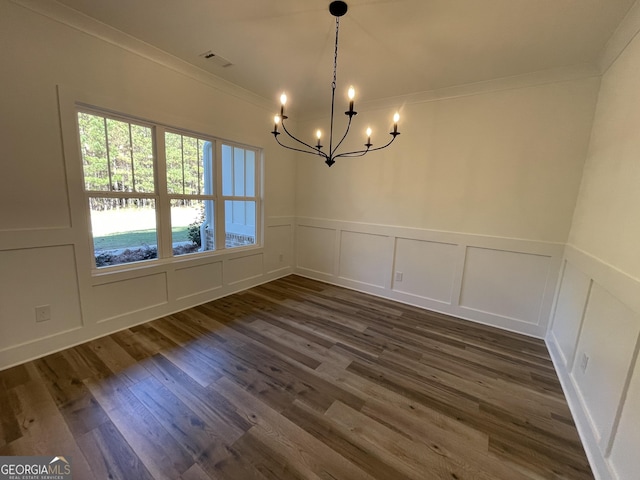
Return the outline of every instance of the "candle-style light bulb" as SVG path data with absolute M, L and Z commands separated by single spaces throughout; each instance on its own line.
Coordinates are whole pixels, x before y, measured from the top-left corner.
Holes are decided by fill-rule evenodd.
M 274 131 L 271 133 L 278 133 L 278 124 L 279 124 L 281 119 L 279 115 L 275 115 L 274 118 Z
M 366 130 L 366 134 L 368 138 L 367 143 L 365 146 L 370 147 L 371 145 L 371 138 L 372 130 L 369 126 Z
M 321 139 L 322 133 L 320 129 L 319 128 L 316 132 L 317 142 L 317 147 L 315 147 L 319 149 L 322 147 L 321 143 Z
M 281 105 L 281 116 L 284 117 L 284 107 L 287 101 L 287 97 L 285 93 L 282 93 L 280 97 Z
M 398 112 L 397 111 L 394 115 L 393 119 L 394 123 L 394 129 L 393 133 L 397 133 L 397 124 L 399 120 L 400 117 Z
M 349 112 L 353 112 L 354 104 L 355 90 L 353 86 L 350 86 L 348 90 L 349 106 Z

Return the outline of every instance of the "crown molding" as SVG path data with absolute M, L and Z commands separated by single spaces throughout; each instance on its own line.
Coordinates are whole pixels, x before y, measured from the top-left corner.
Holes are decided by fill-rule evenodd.
M 608 41 L 600 56 L 598 63 L 599 69 L 601 74 L 605 74 L 626 48 L 640 32 L 640 1 L 637 0 L 629 9 L 626 15 Z
M 273 102 L 210 73 L 134 37 L 53 0 L 9 0 L 13 3 L 69 27 L 99 39 L 163 66 L 224 93 L 269 111 L 273 110 Z
M 274 110 L 274 102 L 212 74 L 136 38 L 53 0 L 10 0 L 11 2 L 70 27 L 147 59 L 229 95 L 257 106 L 269 112 Z M 396 108 L 400 105 L 416 104 L 533 86 L 601 76 L 603 69 L 602 64 L 598 66 L 584 64 L 529 73 L 468 84 L 361 102 L 361 108 L 372 110 Z M 608 44 L 602 59 L 612 58 L 611 64 L 640 28 L 640 9 L 637 0 Z M 298 119 L 305 121 L 326 116 L 324 111 L 309 111 Z
M 360 102 L 359 109 L 369 111 L 385 109 L 397 109 L 401 106 L 439 101 L 463 97 L 524 88 L 589 78 L 599 78 L 601 74 L 597 66 L 592 64 L 580 64 L 572 66 L 533 72 L 520 75 L 505 77 L 479 82 L 448 87 L 398 96 Z M 309 113 L 298 120 L 307 121 L 325 117 L 327 112 L 314 111 Z

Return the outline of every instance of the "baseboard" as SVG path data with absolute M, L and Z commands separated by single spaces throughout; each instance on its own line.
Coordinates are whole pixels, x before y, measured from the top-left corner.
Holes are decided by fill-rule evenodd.
M 596 480 L 616 480 L 616 476 L 612 472 L 605 457 L 601 453 L 597 440 L 594 436 L 590 421 L 587 412 L 583 409 L 578 392 L 573 383 L 570 372 L 565 371 L 561 353 L 551 335 L 545 341 L 570 410 L 589 462 Z

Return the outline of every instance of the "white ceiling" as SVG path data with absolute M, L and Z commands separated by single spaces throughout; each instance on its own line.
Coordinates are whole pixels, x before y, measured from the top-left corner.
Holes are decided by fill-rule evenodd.
M 635 0 L 349 0 L 349 12 L 340 19 L 337 99 L 352 83 L 356 88 L 358 99 L 371 100 L 563 67 L 596 63 L 608 40 Z M 59 0 L 59 2 L 144 41 L 276 103 L 283 89 L 297 108 L 316 109 L 327 104 L 331 90 L 336 19 L 328 13 L 328 0 Z M 198 56 L 209 49 L 234 64 L 225 68 Z

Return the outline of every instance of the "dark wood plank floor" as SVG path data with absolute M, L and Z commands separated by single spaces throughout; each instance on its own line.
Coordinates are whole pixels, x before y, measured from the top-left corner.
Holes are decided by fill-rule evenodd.
M 589 479 L 593 478 L 544 342 L 294 276 L 270 283 L 0 372 L 0 455 L 62 455 L 72 458 L 74 479 L 230 479 L 234 480 L 269 479 L 420 479 Z

